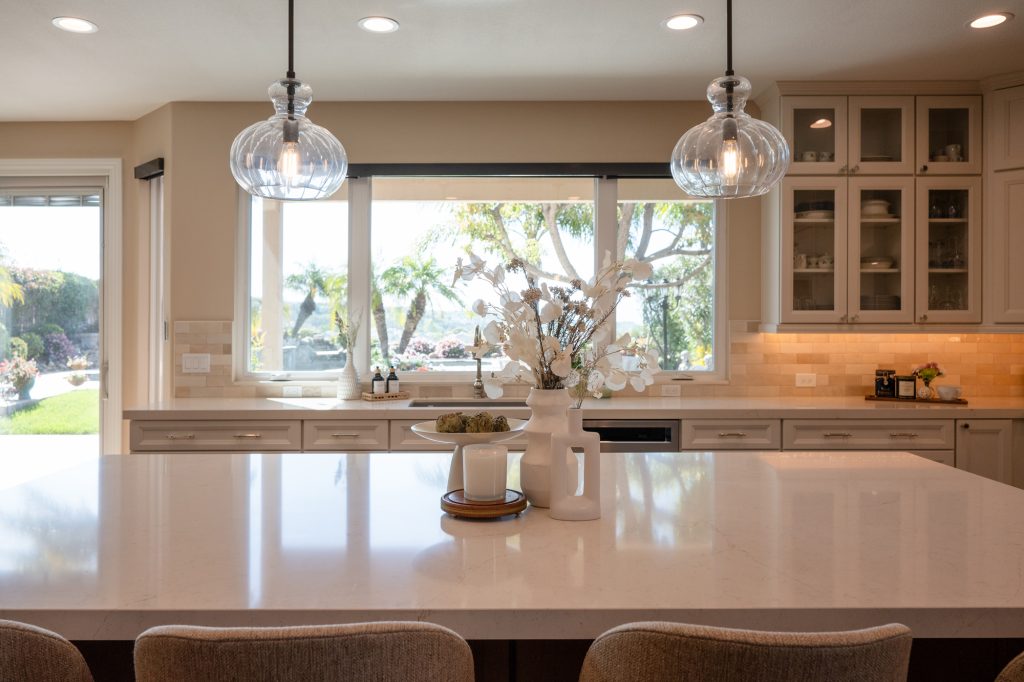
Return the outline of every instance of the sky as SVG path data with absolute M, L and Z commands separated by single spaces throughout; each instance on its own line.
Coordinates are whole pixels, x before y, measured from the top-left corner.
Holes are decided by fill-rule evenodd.
M 7 263 L 16 266 L 36 269 L 57 270 L 78 274 L 95 280 L 99 279 L 101 263 L 100 229 L 101 215 L 99 207 L 46 207 L 0 206 L 0 248 L 6 255 Z

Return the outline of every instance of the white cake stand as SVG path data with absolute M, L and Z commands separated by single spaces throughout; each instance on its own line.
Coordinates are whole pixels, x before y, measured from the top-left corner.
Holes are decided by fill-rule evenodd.
M 446 493 L 463 488 L 463 449 L 464 445 L 499 443 L 515 437 L 521 433 L 526 426 L 527 420 L 517 419 L 508 419 L 510 430 L 503 432 L 471 433 L 445 433 L 436 431 L 436 422 L 432 421 L 418 423 L 412 426 L 411 430 L 422 438 L 432 441 L 454 445 L 453 456 L 451 464 Z

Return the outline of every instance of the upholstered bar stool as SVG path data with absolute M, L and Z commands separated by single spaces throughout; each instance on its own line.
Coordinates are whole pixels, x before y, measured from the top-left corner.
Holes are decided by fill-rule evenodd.
M 54 632 L 28 624 L 0 619 L 0 681 L 65 682 L 92 682 L 93 678 L 81 653 L 68 640 Z
M 731 629 L 659 622 L 630 623 L 607 631 L 594 641 L 586 654 L 579 682 L 689 682 L 804 682 L 808 680 L 827 680 L 831 682 L 906 682 L 912 640 L 910 630 L 903 625 L 893 624 L 856 631 L 820 633 L 786 633 Z
M 298 627 L 238 628 L 214 628 L 190 626 L 160 626 L 145 631 L 136 640 L 134 656 L 137 682 L 261 680 L 277 682 L 344 682 L 360 680 L 379 682 L 473 682 L 473 658 L 467 642 L 449 629 L 434 624 L 414 622 L 380 622 L 376 623 Z
M 1007 664 L 996 679 L 996 682 L 1024 682 L 1024 653 L 1022 653 Z

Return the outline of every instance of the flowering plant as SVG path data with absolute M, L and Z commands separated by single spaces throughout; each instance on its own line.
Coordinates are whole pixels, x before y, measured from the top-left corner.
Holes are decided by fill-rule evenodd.
M 72 374 L 65 376 L 66 380 L 74 386 L 79 386 L 83 384 L 88 380 L 84 370 L 88 368 L 89 361 L 85 355 L 70 357 L 66 364 L 68 368 L 72 370 Z
M 563 287 L 540 283 L 529 273 L 523 260 L 516 258 L 490 269 L 477 255 L 470 254 L 468 264 L 459 259 L 455 271 L 455 281 L 482 278 L 492 286 L 498 295 L 498 304 L 477 300 L 471 309 L 482 317 L 493 317 L 482 330 L 483 342 L 469 348 L 478 359 L 494 346 L 499 346 L 509 360 L 500 372 L 494 373 L 484 381 L 485 391 L 490 398 L 500 397 L 505 382 L 528 381 L 537 389 L 573 388 L 582 385 L 587 393 L 600 395 L 601 389 L 620 390 L 628 383 L 638 392 L 651 383 L 657 368 L 657 353 L 640 348 L 625 334 L 613 343 L 599 345 L 596 337 L 620 301 L 629 294 L 627 287 L 631 281 L 650 278 L 652 266 L 640 261 L 607 262 L 588 283 L 576 278 Z M 622 367 L 621 355 L 626 351 L 638 354 L 637 370 L 628 371 Z M 527 287 L 517 291 L 505 278 L 509 274 L 522 274 Z
M 0 361 L 0 377 L 5 382 L 11 385 L 16 392 L 20 392 L 26 386 L 37 376 L 38 372 L 37 366 L 34 360 L 29 360 L 16 356 L 7 361 Z
M 917 377 L 919 377 L 927 384 L 929 383 L 938 377 L 944 376 L 944 373 L 937 363 L 931 362 L 917 367 L 913 370 L 912 374 Z

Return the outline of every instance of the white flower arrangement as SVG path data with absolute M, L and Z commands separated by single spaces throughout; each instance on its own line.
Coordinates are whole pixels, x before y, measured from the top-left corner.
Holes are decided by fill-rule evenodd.
M 504 383 L 528 382 L 537 389 L 576 388 L 577 405 L 587 393 L 599 397 L 604 389 L 620 391 L 628 384 L 638 391 L 653 383 L 654 374 L 658 371 L 658 355 L 624 334 L 613 343 L 597 346 L 596 337 L 622 298 L 631 295 L 627 288 L 632 281 L 651 277 L 651 265 L 634 259 L 606 264 L 589 282 L 574 280 L 562 287 L 540 283 L 528 272 L 523 261 L 517 258 L 491 269 L 476 254 L 470 254 L 468 264 L 460 258 L 456 266 L 454 281 L 482 278 L 492 286 L 498 295 L 498 305 L 478 299 L 471 308 L 480 317 L 493 317 L 483 329 L 483 343 L 469 348 L 478 358 L 497 345 L 509 360 L 502 369 L 484 380 L 485 393 L 492 398 L 501 397 Z M 522 273 L 527 288 L 516 292 L 506 281 L 507 273 Z M 635 369 L 626 370 L 622 362 L 623 354 L 636 357 Z

